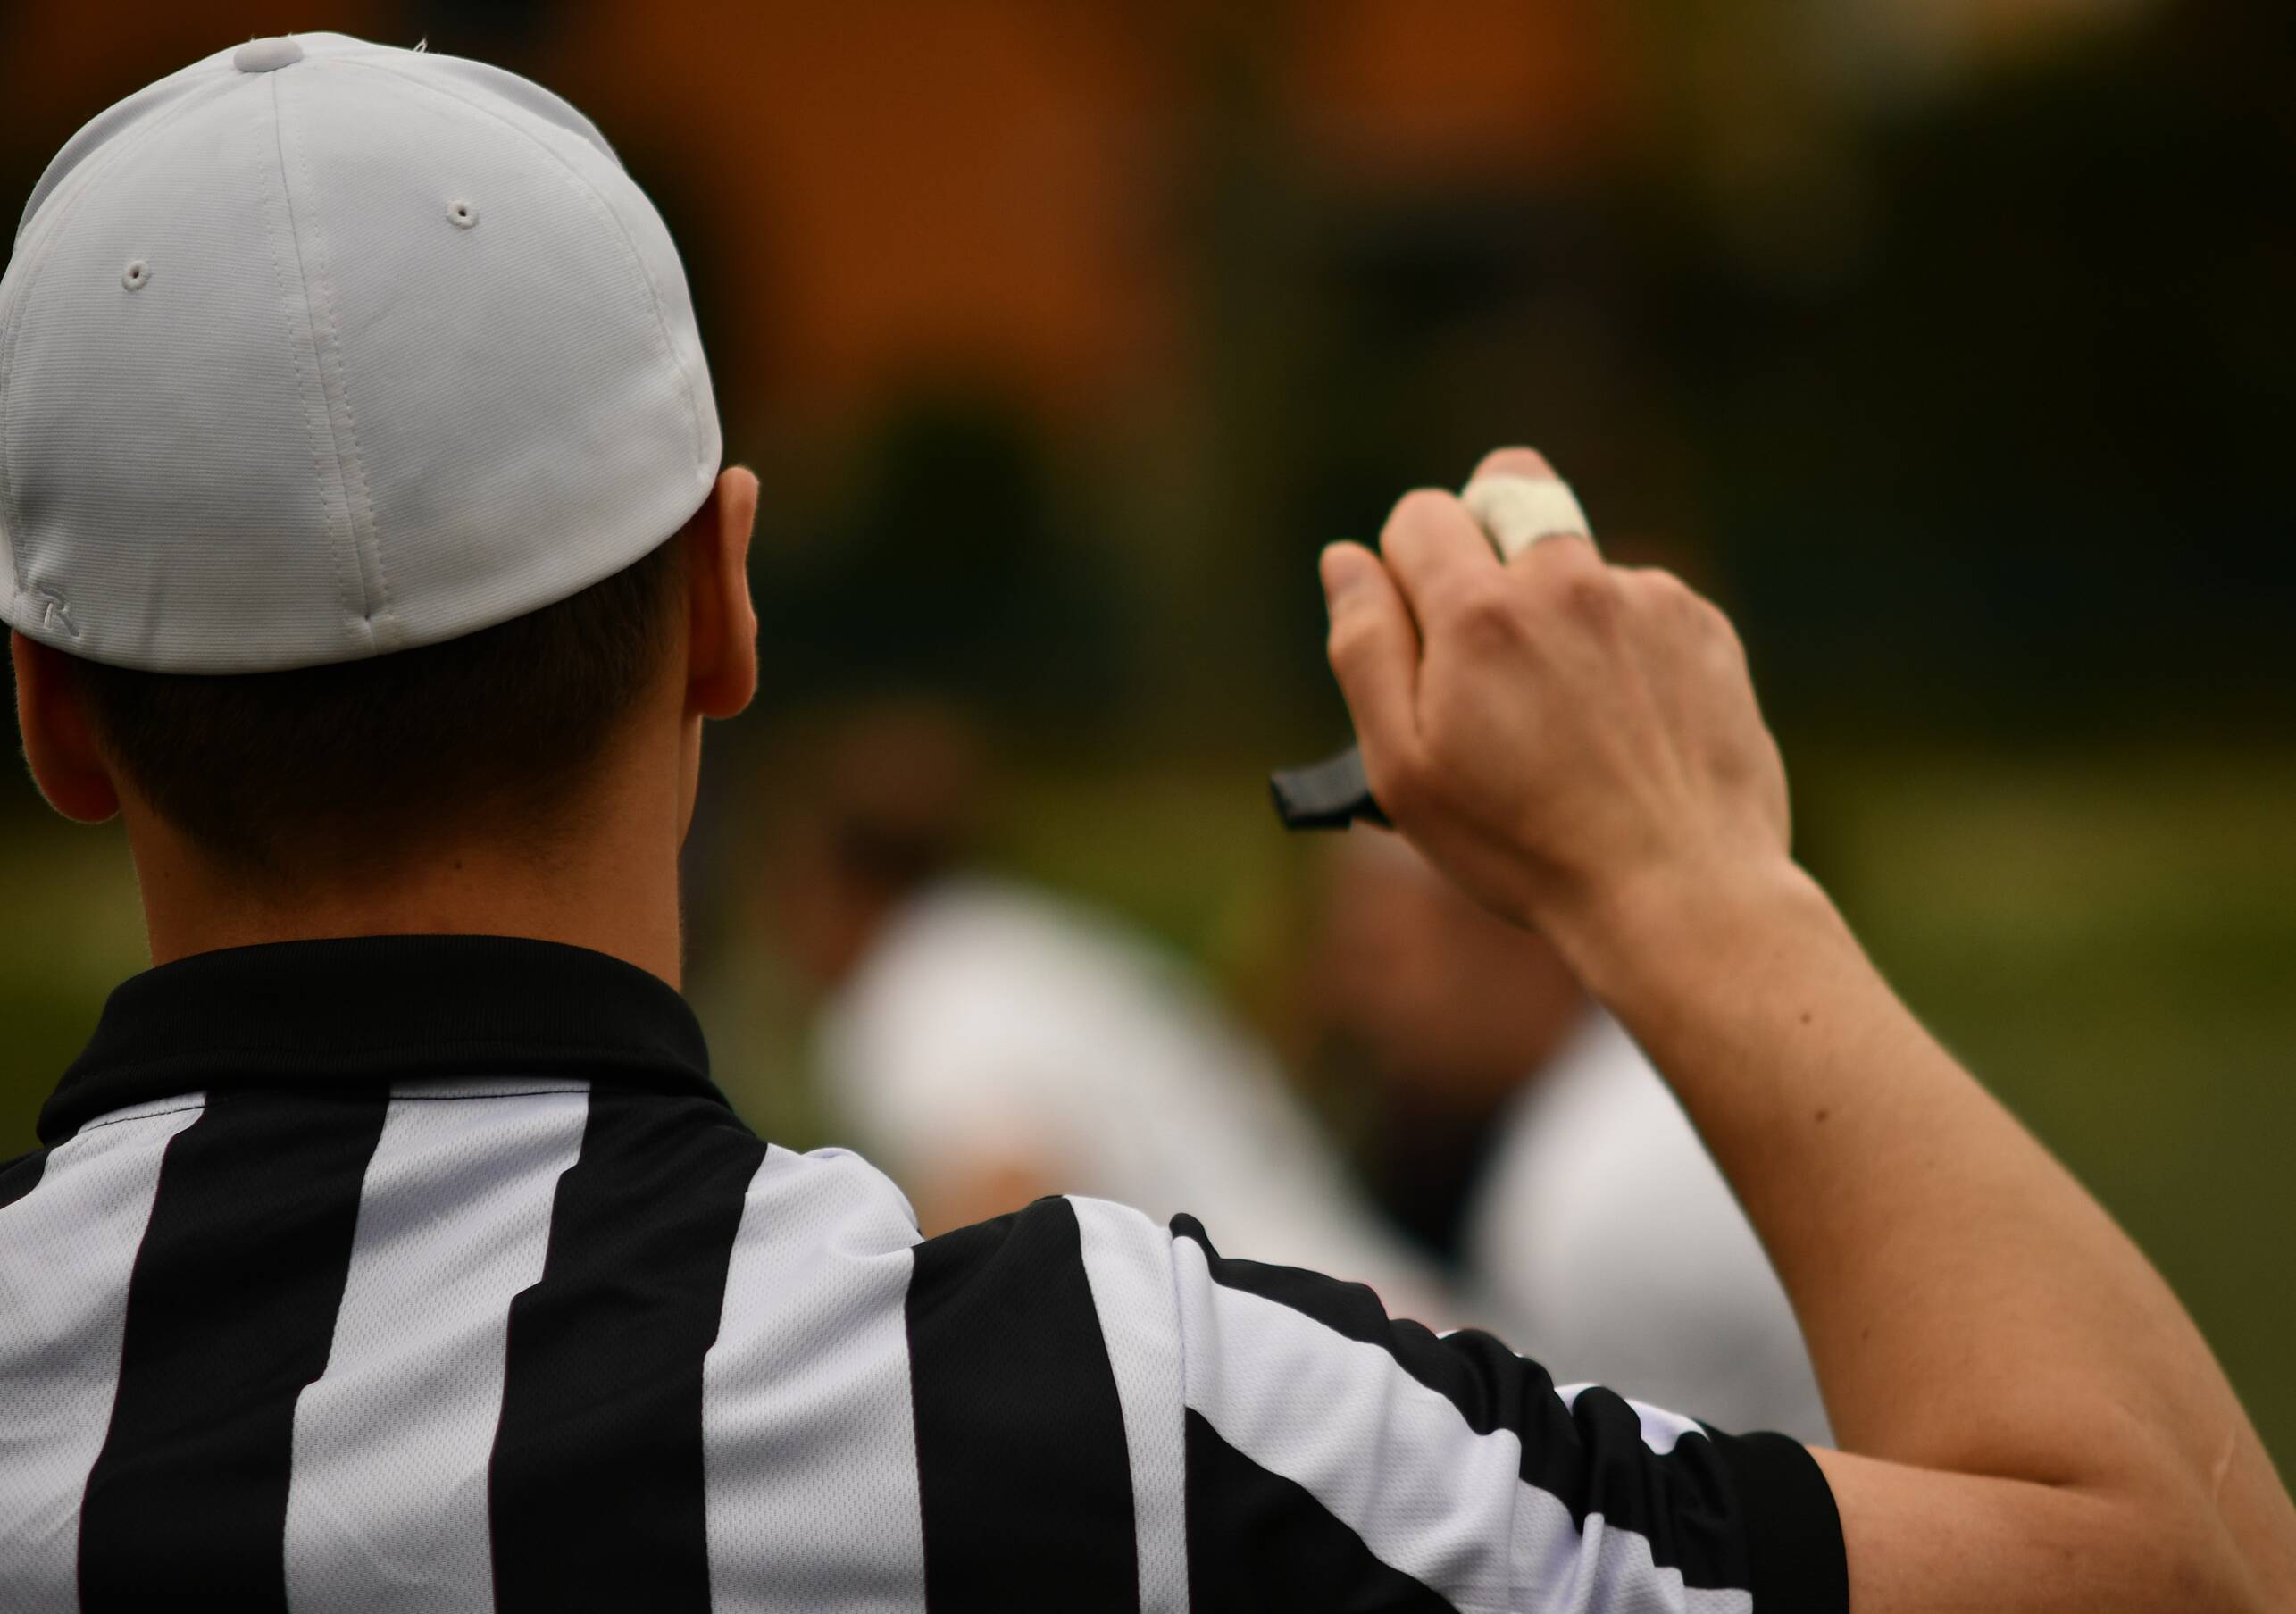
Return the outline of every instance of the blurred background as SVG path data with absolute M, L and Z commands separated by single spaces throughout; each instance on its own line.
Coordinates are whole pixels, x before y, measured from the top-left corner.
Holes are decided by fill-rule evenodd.
M 1316 548 L 1373 532 L 1399 489 L 1462 481 L 1484 447 L 1532 441 L 1572 479 L 1612 555 L 1677 568 L 1736 614 L 1795 777 L 1798 843 L 1903 992 L 2131 1227 L 2200 1318 L 2285 1468 L 2296 1443 L 2296 7 L 2272 0 L 1327 0 L 1310 4 L 951 0 L 841 4 L 109 4 L 0 3 L 0 195 L 21 198 L 74 128 L 151 78 L 246 38 L 317 26 L 490 60 L 542 79 L 592 115 L 671 221 L 693 280 L 729 443 L 766 486 L 756 560 L 767 692 L 717 746 L 691 855 L 692 985 L 729 1091 L 772 1138 L 801 1148 L 847 1135 L 820 1082 L 814 1015 L 860 943 L 859 921 L 818 890 L 824 860 L 927 874 L 954 861 L 1028 882 L 1167 955 L 1321 1119 L 1408 1237 L 1441 1246 L 1396 1192 L 1393 1115 L 1318 985 L 1333 933 L 1332 854 L 1277 832 L 1263 775 L 1343 743 L 1346 718 L 1321 662 Z M 17 768 L 0 785 L 0 1157 L 29 1145 L 35 1109 L 144 947 L 121 840 L 50 818 Z

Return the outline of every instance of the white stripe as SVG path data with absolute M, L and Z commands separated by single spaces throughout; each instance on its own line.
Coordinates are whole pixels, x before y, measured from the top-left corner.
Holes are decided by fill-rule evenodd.
M 195 1094 L 116 1111 L 90 1123 L 50 1151 L 40 1180 L 29 1193 L 0 1212 L 0 1585 L 11 1613 L 77 1610 L 78 1525 L 87 1479 L 108 1432 L 121 1353 L 127 1298 L 133 1266 L 152 1211 L 167 1142 L 197 1119 L 204 1101 Z
M 1536 1610 L 1541 1614 L 1749 1614 L 1752 1599 L 1747 1591 L 1686 1589 L 1678 1569 L 1654 1568 L 1648 1539 L 1591 1514 L 1582 1534 L 1563 1501 L 1521 1480 L 1522 1444 L 1511 1429 L 1477 1434 L 1447 1397 L 1418 1383 L 1381 1346 L 1348 1339 L 1283 1304 L 1215 1284 L 1196 1242 L 1173 1242 L 1190 1406 L 1244 1457 L 1305 1488 L 1378 1559 L 1464 1609 Z
M 1101 1200 L 1071 1196 L 1080 1225 L 1083 1262 L 1110 1359 L 1123 1414 L 1133 1489 L 1141 1614 L 1185 1614 L 1189 1602 L 1185 1498 L 1184 1373 L 1177 1300 L 1173 1282 L 1173 1238 L 1139 1211 Z
M 707 1531 L 713 1609 L 730 1611 L 923 1607 L 923 1553 L 905 1308 L 918 1231 L 899 1191 L 859 1158 L 831 1149 L 804 1156 L 772 1148 L 751 1182 L 732 1251 L 719 1334 L 705 1362 L 703 1409 Z
M 541 1276 L 557 1179 L 578 1158 L 589 1102 L 580 1088 L 516 1096 L 430 1088 L 394 1097 L 365 1175 L 348 1271 L 326 1370 L 297 1399 L 285 1539 L 286 1581 L 291 1606 L 377 1611 L 492 1610 L 488 1469 L 503 1395 L 509 1302 Z

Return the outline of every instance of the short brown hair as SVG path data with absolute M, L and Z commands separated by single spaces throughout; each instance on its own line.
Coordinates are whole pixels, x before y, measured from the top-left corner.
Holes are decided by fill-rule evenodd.
M 244 877 L 275 880 L 371 866 L 418 852 L 427 839 L 482 814 L 522 813 L 542 832 L 557 825 L 571 789 L 596 761 L 663 660 L 684 591 L 683 542 L 674 537 L 631 565 L 561 602 L 459 639 L 366 659 L 279 673 L 225 676 L 155 673 L 75 660 L 72 672 L 100 748 L 150 807 L 207 854 Z

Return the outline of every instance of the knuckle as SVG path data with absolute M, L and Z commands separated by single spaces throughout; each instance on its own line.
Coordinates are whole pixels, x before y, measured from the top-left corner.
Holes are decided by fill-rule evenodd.
M 1591 539 L 1584 535 L 1558 533 L 1537 545 L 1532 552 L 1546 570 L 1563 574 L 1595 573 L 1607 576 L 1614 570 L 1603 558 Z
M 1663 568 L 1648 568 L 1636 574 L 1635 582 L 1647 598 L 1657 606 L 1677 609 L 1689 607 L 1698 598 L 1693 590 L 1675 573 Z
M 1507 586 L 1505 573 L 1495 572 L 1487 578 L 1480 577 L 1460 588 L 1451 598 L 1447 613 L 1453 631 L 1475 644 L 1501 648 L 1520 641 L 1527 635 L 1522 604 L 1515 590 Z
M 1557 606 L 1568 617 L 1590 627 L 1607 627 L 1616 616 L 1620 602 L 1617 583 L 1606 568 L 1577 567 L 1560 576 L 1556 586 Z
M 1326 634 L 1327 658 L 1335 665 L 1351 665 L 1361 660 L 1369 649 L 1373 640 L 1371 624 L 1356 613 L 1341 612 L 1333 616 Z
M 1559 536 L 1540 542 L 1521 556 L 1509 569 L 1528 576 L 1550 601 L 1558 600 L 1573 589 L 1591 585 L 1609 589 L 1616 586 L 1613 572 L 1588 540 Z

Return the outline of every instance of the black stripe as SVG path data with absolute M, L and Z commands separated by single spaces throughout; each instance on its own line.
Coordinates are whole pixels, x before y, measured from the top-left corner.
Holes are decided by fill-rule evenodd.
M 1137 1610 L 1138 1554 L 1131 1481 L 1120 1401 L 1082 1260 L 1077 1217 L 1066 1200 L 1056 1198 L 920 1244 L 906 1302 L 928 1608 L 940 1610 L 1003 1609 Z
M 1190 1604 L 1193 1614 L 1255 1614 L 1276 1609 L 1312 1610 L 1336 1614 L 1450 1614 L 1453 1606 L 1425 1585 L 1375 1557 L 1351 1528 L 1332 1516 L 1314 1495 L 1292 1480 L 1263 1468 L 1227 1443 L 1206 1419 L 1191 1409 L 1186 1412 L 1187 1521 Z
M 29 1194 L 42 1180 L 49 1150 L 44 1146 L 0 1165 L 0 1208 L 4 1208 Z
M 1849 1614 L 1849 1599 L 1846 1554 L 1838 1509 L 1822 1470 L 1808 1450 L 1790 1438 L 1771 1433 L 1737 1437 L 1717 1434 L 1712 1437 L 1746 1517 L 1755 1608 L 1794 1610 L 1800 1614 Z
M 1656 1455 L 1641 1443 L 1639 1417 L 1623 1399 L 1604 1388 L 1585 1390 L 1566 1408 L 1544 1369 L 1479 1331 L 1464 1331 L 1439 1338 L 1418 1323 L 1390 1320 L 1371 1290 L 1304 1271 L 1218 1256 L 1196 1219 L 1182 1215 L 1172 1223 L 1173 1232 L 1202 1246 L 1214 1281 L 1295 1309 L 1351 1340 L 1381 1346 L 1414 1378 L 1449 1400 L 1475 1434 L 1513 1430 L 1520 1439 L 1522 1480 L 1563 1501 L 1580 1529 L 1590 1513 L 1649 1539 L 1655 1564 L 1677 1568 L 1690 1588 L 1749 1588 L 1748 1516 L 1738 1509 L 1773 1506 L 1773 1499 L 1733 1490 L 1713 1443 L 1695 1437 L 1679 1442 L 1668 1454 Z
M 728 1271 L 746 1194 L 766 1146 L 715 1102 L 604 1091 L 592 1096 L 579 1158 L 558 1181 L 542 1278 L 511 1302 L 505 1392 L 489 1476 L 496 1608 L 504 1611 L 582 1609 L 706 1610 L 709 1606 L 702 1424 L 703 1359 L 717 1336 Z
M 385 1094 L 218 1098 L 166 1145 L 152 1211 L 129 1281 L 119 1385 L 106 1440 L 88 1477 L 80 1521 L 79 1568 L 82 1608 L 141 1610 L 172 1605 L 195 1587 L 206 1605 L 251 1610 L 286 1609 L 283 1546 L 296 1396 L 324 1370 L 347 1273 L 363 1176 L 383 1126 Z

